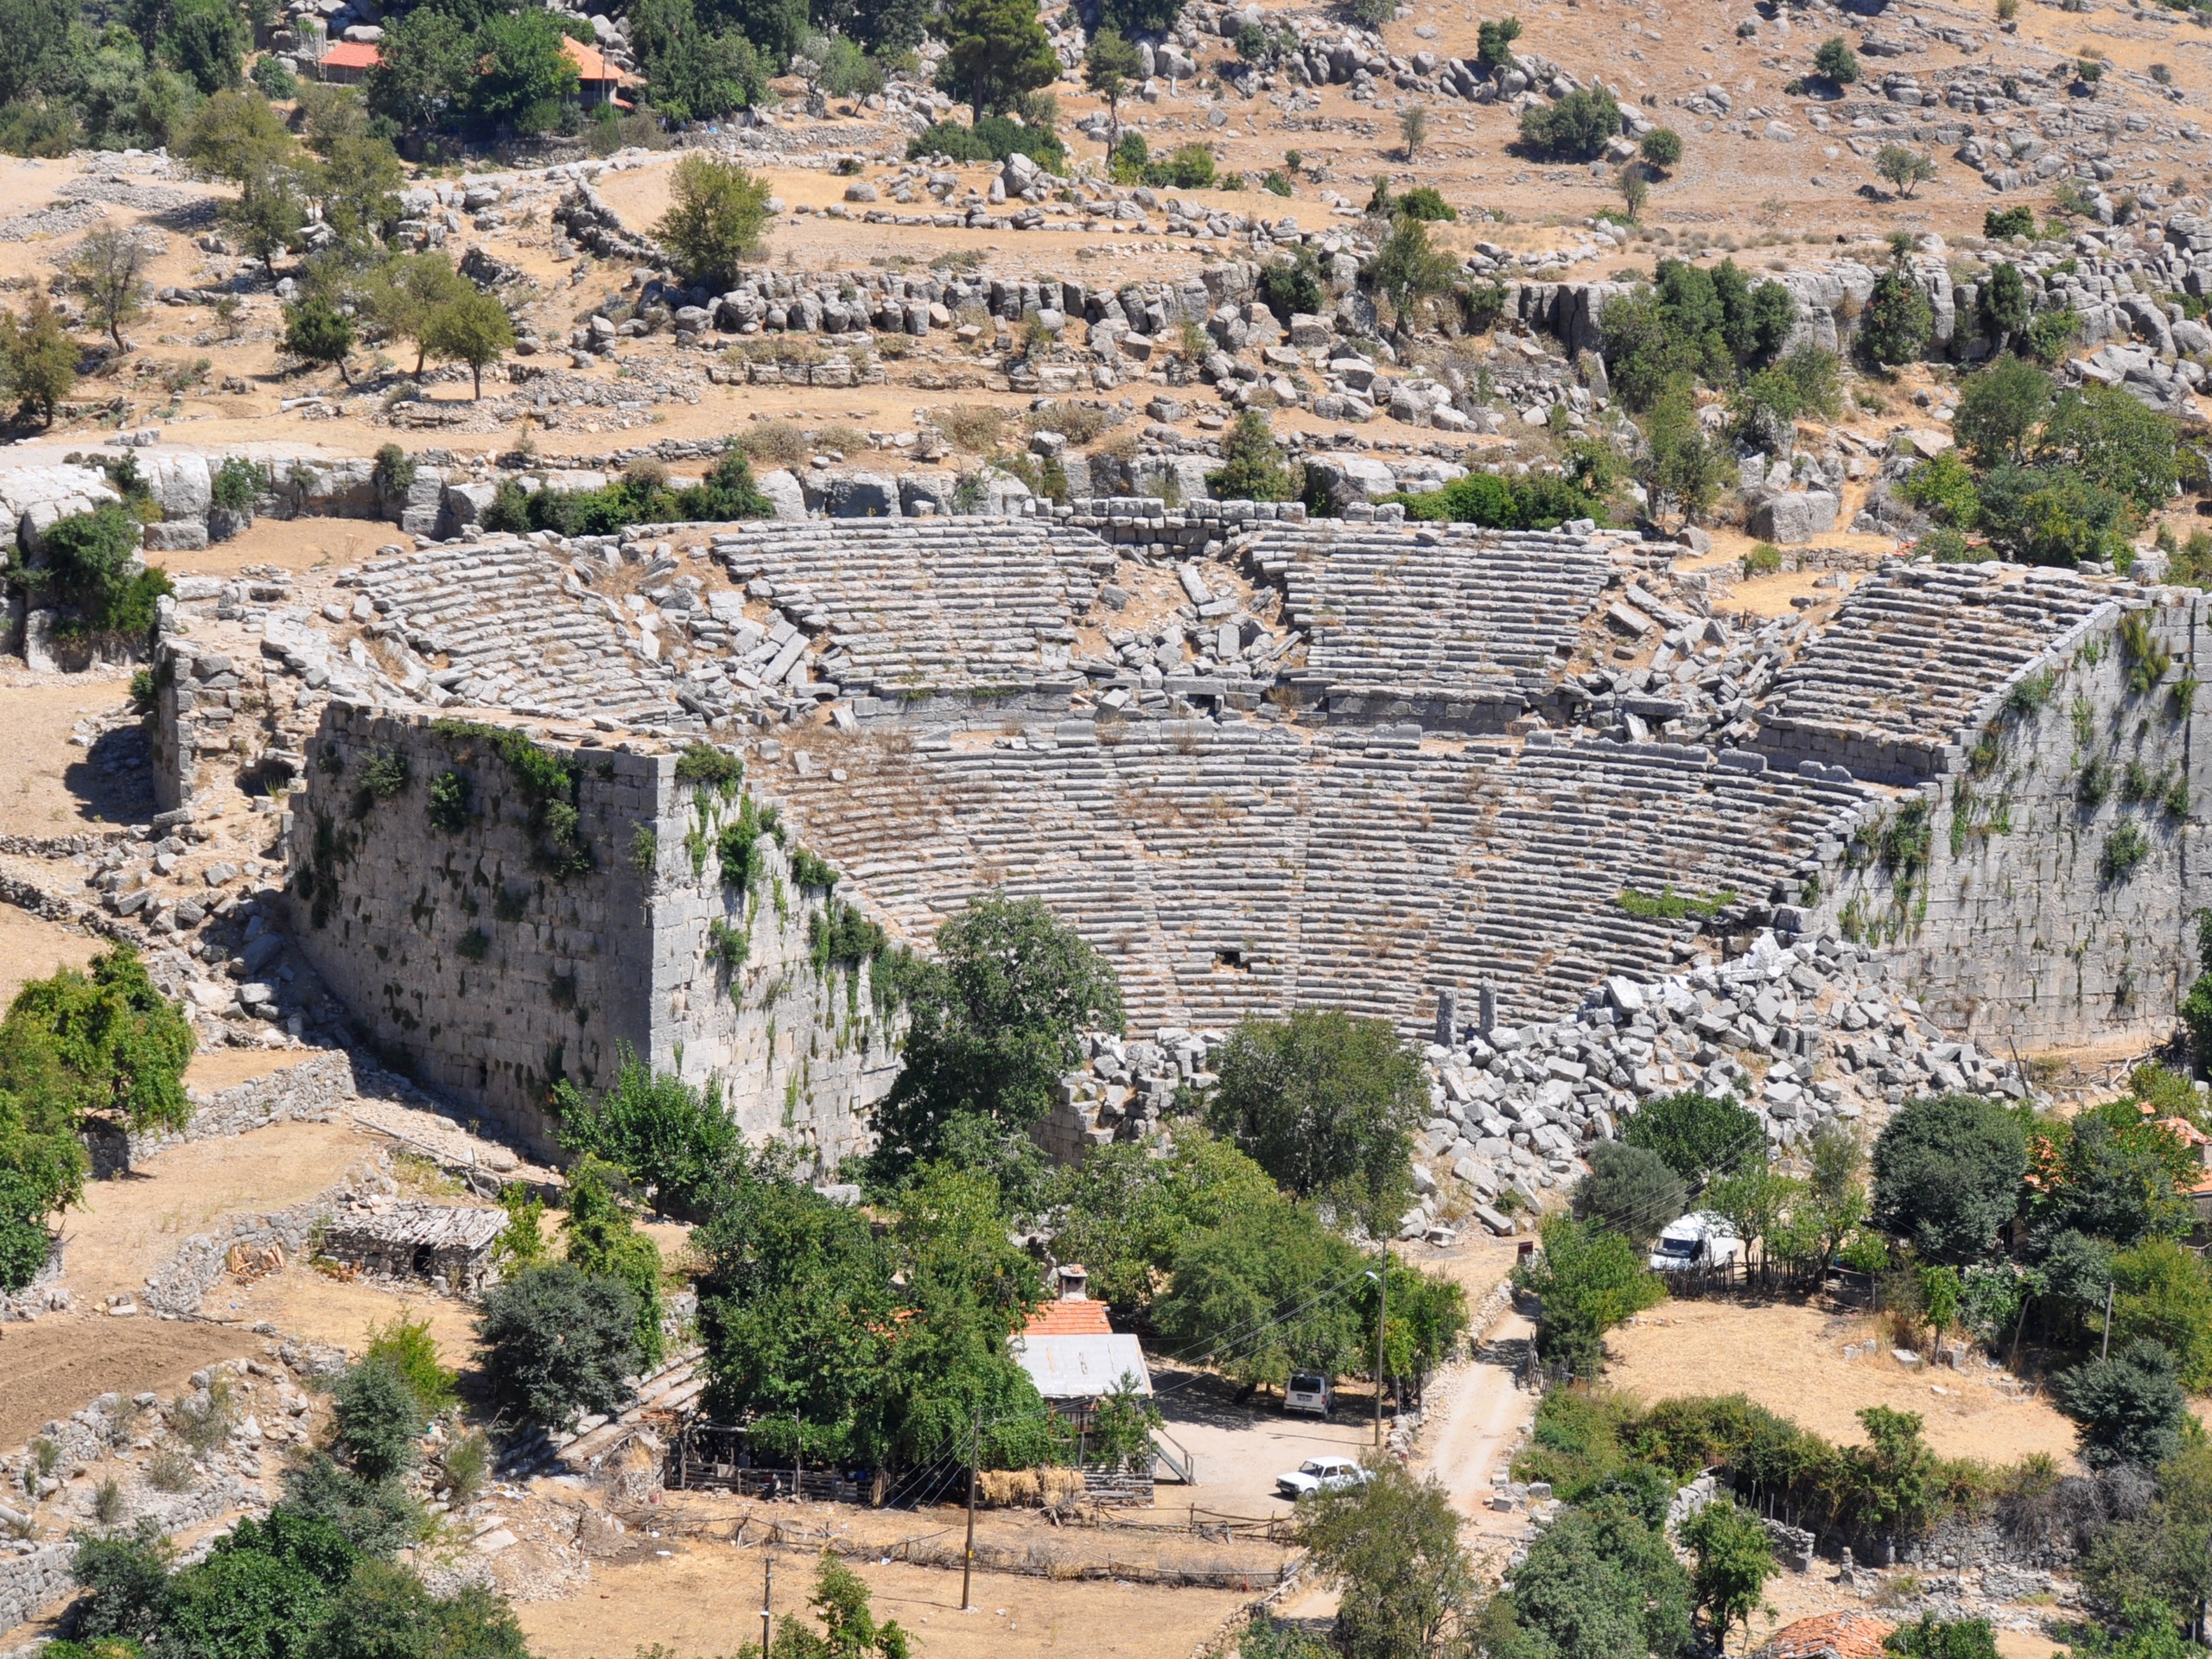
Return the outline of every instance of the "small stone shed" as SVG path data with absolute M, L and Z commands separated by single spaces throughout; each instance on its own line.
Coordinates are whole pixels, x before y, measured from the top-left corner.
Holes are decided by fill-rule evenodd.
M 319 1243 L 321 1255 L 364 1274 L 382 1278 L 429 1280 L 461 1294 L 473 1294 L 487 1287 L 497 1277 L 493 1245 L 507 1224 L 505 1211 L 498 1209 L 385 1199 L 340 1212 L 328 1224 Z

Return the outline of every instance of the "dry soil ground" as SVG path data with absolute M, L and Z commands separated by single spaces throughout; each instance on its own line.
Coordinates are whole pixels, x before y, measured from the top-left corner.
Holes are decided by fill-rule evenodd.
M 16 675 L 16 683 L 0 682 L 0 835 L 51 837 L 143 820 L 154 809 L 150 780 L 143 770 L 102 772 L 86 751 L 68 741 L 80 721 L 113 716 L 127 706 L 128 675 L 110 670 L 64 677 Z
M 1846 1362 L 1842 1348 L 1876 1338 L 1875 1321 L 1782 1301 L 1761 1305 L 1677 1300 L 1644 1314 L 1609 1337 L 1609 1382 L 1644 1400 L 1741 1392 L 1756 1402 L 1837 1442 L 1854 1442 L 1865 1438 L 1853 1414 L 1866 1406 L 1881 1405 L 1922 1414 L 1929 1442 L 1942 1455 L 2003 1463 L 2040 1451 L 2066 1463 L 2075 1445 L 2072 1424 L 2042 1399 L 2011 1397 L 1996 1389 L 1978 1364 L 1963 1370 L 1909 1371 L 1888 1357 L 1886 1343 L 1877 1355 Z
M 0 1010 L 4 1010 L 26 982 L 49 976 L 62 968 L 83 969 L 106 942 L 63 925 L 48 921 L 11 906 L 0 903 Z
M 66 1417 L 105 1391 L 175 1393 L 193 1371 L 217 1359 L 258 1353 L 261 1339 L 242 1329 L 203 1323 L 83 1315 L 48 1315 L 33 1324 L 10 1323 L 0 1327 L 0 1446 L 19 1447 L 48 1421 Z

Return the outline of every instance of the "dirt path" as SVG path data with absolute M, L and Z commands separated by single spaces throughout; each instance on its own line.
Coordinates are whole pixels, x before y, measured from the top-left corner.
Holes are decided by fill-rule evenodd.
M 1416 1470 L 1433 1476 L 1446 1486 L 1454 1505 L 1482 1531 L 1487 1521 L 1510 1519 L 1488 1509 L 1491 1473 L 1510 1453 L 1533 1417 L 1536 1397 L 1521 1388 L 1516 1379 L 1533 1333 L 1533 1325 L 1519 1313 L 1509 1310 L 1476 1351 L 1475 1357 L 1449 1379 L 1446 1403 L 1423 1436 Z
M 219 1358 L 258 1354 L 263 1339 L 247 1330 L 188 1320 L 163 1321 L 143 1316 L 124 1319 L 83 1314 L 48 1315 L 32 1324 L 10 1323 L 0 1330 L 0 1451 L 21 1446 L 48 1421 L 65 1418 L 105 1392 L 178 1392 L 192 1372 Z

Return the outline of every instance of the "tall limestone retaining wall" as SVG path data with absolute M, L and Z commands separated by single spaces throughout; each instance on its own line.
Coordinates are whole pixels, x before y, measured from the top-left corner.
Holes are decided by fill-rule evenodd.
M 2124 1033 L 2163 1039 L 2198 969 L 2195 914 L 2212 902 L 2211 849 L 2201 817 L 2212 805 L 2212 745 L 2196 741 L 2208 711 L 2196 688 L 2196 665 L 2212 662 L 2212 596 L 2158 588 L 2138 609 L 2150 620 L 2151 655 L 2134 657 L 2123 637 L 2125 612 L 2065 642 L 2014 677 L 2003 705 L 1930 779 L 1867 821 L 1844 856 L 1845 873 L 1817 905 L 1822 918 L 1848 937 L 1883 945 L 1932 1018 L 1958 1035 L 2021 1050 L 2105 1039 Z
M 547 867 L 543 817 L 485 728 L 332 702 L 310 746 L 304 797 L 295 800 L 289 893 L 295 940 L 395 1067 L 495 1115 L 539 1156 L 558 1147 L 549 1093 L 562 1077 L 587 1089 L 610 1084 L 626 1046 L 658 1069 L 715 1089 L 740 1126 L 757 1135 L 772 1131 L 813 1144 L 826 1167 L 862 1141 L 865 1112 L 896 1075 L 896 1015 L 876 1010 L 868 966 L 817 966 L 812 941 L 830 895 L 791 882 L 792 849 L 764 831 L 749 885 L 724 881 L 716 845 L 739 797 L 677 780 L 677 755 L 542 742 L 542 753 L 575 771 L 576 830 L 591 868 L 563 876 Z M 466 784 L 467 814 L 450 830 L 431 823 L 431 786 L 450 772 Z M 404 760 L 405 783 L 381 798 L 365 785 Z

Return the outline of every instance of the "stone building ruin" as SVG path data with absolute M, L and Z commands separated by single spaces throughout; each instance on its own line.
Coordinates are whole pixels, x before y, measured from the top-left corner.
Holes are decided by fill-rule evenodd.
M 1390 1020 L 1446 1071 L 1494 1032 L 1665 1006 L 1688 1044 L 1745 1042 L 1802 1065 L 1904 998 L 1968 1078 L 1995 1053 L 2162 1029 L 2196 969 L 2190 918 L 2206 902 L 2191 807 L 2212 785 L 2193 740 L 2205 597 L 2090 574 L 1895 561 L 1868 575 L 1829 617 L 1732 627 L 1664 547 L 1580 528 L 1523 535 L 1208 504 L 1094 501 L 1026 518 L 641 530 L 591 544 L 496 538 L 382 560 L 338 578 L 357 598 L 303 631 L 264 631 L 263 664 L 293 723 L 289 839 L 295 942 L 367 1033 L 426 1082 L 485 1106 L 542 1147 L 552 1080 L 604 1081 L 624 1048 L 718 1090 L 747 1132 L 796 1136 L 833 1167 L 896 1072 L 899 1011 L 872 969 L 885 944 L 918 945 L 982 892 L 1042 896 L 1116 964 L 1136 1061 L 1096 1050 L 1132 1109 L 1165 1098 L 1144 1066 L 1190 1076 L 1235 1020 L 1321 1003 Z M 1802 943 L 1851 988 L 1779 1024 L 1701 1012 L 1706 966 Z M 584 857 L 563 860 L 514 743 L 555 769 Z M 1048 1136 L 1064 1152 L 1115 1132 L 1085 1084 Z M 1612 1096 L 1584 1095 L 1568 1142 L 1645 1090 L 1625 1062 Z M 679 776 L 687 749 L 704 741 L 743 761 L 742 779 Z M 625 593 L 642 570 L 676 603 L 640 629 Z

